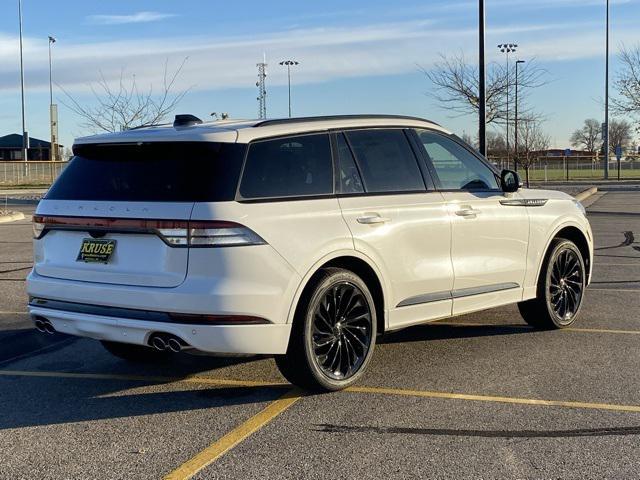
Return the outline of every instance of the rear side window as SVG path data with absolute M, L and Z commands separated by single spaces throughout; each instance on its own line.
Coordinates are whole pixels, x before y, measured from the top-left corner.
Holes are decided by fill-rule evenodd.
M 333 194 L 333 170 L 330 143 L 328 134 L 313 134 L 262 141 L 258 141 L 250 144 L 240 186 L 240 195 L 245 199 L 268 198 L 299 197 L 329 194 Z
M 336 161 L 337 175 L 337 193 L 347 194 L 360 193 L 364 192 L 361 179 L 351 151 L 342 133 L 338 133 L 336 137 L 337 157 Z
M 425 185 L 417 161 L 404 132 L 399 129 L 386 130 L 378 129 L 374 130 L 356 130 L 347 132 L 346 134 L 355 154 L 362 176 L 366 192 L 390 192 L 413 191 L 425 191 Z
M 201 201 L 205 202 L 234 200 L 246 145 L 223 143 L 199 142 L 151 142 L 136 144 L 95 144 L 74 146 L 74 157 L 44 198 L 56 200 L 118 201 L 185 202 Z

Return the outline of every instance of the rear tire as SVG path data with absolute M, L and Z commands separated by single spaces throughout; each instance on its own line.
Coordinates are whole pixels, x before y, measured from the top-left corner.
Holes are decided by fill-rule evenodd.
M 579 249 L 572 241 L 561 238 L 555 238 L 551 243 L 539 276 L 536 298 L 519 303 L 518 308 L 524 320 L 531 326 L 541 329 L 557 329 L 567 327 L 574 323 L 578 316 L 581 307 L 586 285 L 586 272 L 584 260 Z
M 365 282 L 353 272 L 337 268 L 325 268 L 319 272 L 306 289 L 298 305 L 286 355 L 276 356 L 276 363 L 283 376 L 293 384 L 306 389 L 317 391 L 334 391 L 346 388 L 356 382 L 362 375 L 371 359 L 375 345 L 377 320 L 374 300 Z
M 100 342 L 107 351 L 118 358 L 135 363 L 147 363 L 163 361 L 171 354 L 165 351 L 159 351 L 152 348 L 140 345 L 129 344 L 111 341 L 101 340 Z

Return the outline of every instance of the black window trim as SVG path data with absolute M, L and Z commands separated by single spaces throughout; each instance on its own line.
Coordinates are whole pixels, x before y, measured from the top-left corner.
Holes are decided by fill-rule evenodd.
M 239 178 L 237 183 L 236 190 L 235 201 L 239 203 L 264 203 L 271 202 L 294 201 L 335 198 L 336 194 L 335 181 L 336 172 L 333 151 L 333 146 L 331 136 L 331 131 L 323 131 L 301 132 L 256 139 L 248 142 L 245 151 Z M 258 143 L 291 138 L 295 138 L 309 135 L 327 135 L 329 143 L 329 149 L 331 157 L 332 180 L 332 192 L 323 194 L 298 195 L 286 196 L 276 196 L 245 198 L 240 192 L 240 187 L 243 179 L 249 152 L 252 145 Z
M 425 130 L 445 138 L 452 140 L 476 158 L 492 172 L 496 178 L 498 186 L 500 184 L 500 175 L 496 168 L 481 155 L 469 146 L 469 145 L 454 134 L 446 134 L 440 131 L 430 128 L 416 128 L 411 129 L 416 142 L 422 143 L 416 130 Z M 421 156 L 432 174 L 435 185 L 435 189 L 440 192 L 475 192 L 498 193 L 504 193 L 501 188 L 493 189 L 444 189 L 438 176 L 434 165 L 423 146 L 421 150 Z
M 337 197 L 356 196 L 365 195 L 366 192 L 362 178 L 362 173 L 358 164 L 355 159 L 355 155 L 350 144 L 346 136 L 342 130 L 336 130 L 331 132 L 330 138 L 331 138 L 332 153 L 334 169 L 334 192 Z M 357 171 L 363 190 L 362 192 L 357 192 L 345 193 L 339 192 L 339 189 L 341 180 L 339 175 L 338 166 L 339 159 L 338 154 L 338 136 L 342 136 L 343 139 L 348 148 Z

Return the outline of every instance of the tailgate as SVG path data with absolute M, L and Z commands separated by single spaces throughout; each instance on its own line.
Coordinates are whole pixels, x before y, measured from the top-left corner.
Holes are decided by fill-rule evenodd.
M 188 261 L 188 249 L 170 245 L 150 228 L 136 227 L 136 219 L 145 219 L 140 225 L 151 226 L 154 219 L 189 220 L 193 203 L 131 202 L 89 202 L 44 200 L 38 205 L 37 214 L 60 224 L 51 228 L 42 238 L 34 241 L 34 269 L 39 275 L 62 279 L 128 285 L 159 287 L 174 287 L 180 285 L 186 277 Z M 88 262 L 78 258 L 85 239 L 89 244 L 96 240 L 115 240 L 113 251 L 106 262 L 100 261 Z M 113 223 L 114 227 L 91 228 L 82 226 L 90 223 L 108 224 Z

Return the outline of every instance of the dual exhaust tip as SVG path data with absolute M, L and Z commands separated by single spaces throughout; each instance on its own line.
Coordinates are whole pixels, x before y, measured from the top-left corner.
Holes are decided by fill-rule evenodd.
M 49 334 L 53 334 L 57 331 L 55 329 L 49 320 L 45 318 L 40 317 L 36 317 L 34 321 L 36 329 L 40 332 Z
M 169 351 L 177 353 L 185 349 L 190 348 L 184 341 L 174 335 L 158 333 L 154 334 L 150 337 L 149 343 L 152 347 L 159 351 Z
M 169 351 L 177 353 L 185 349 L 192 348 L 185 342 L 172 334 L 157 333 L 152 335 L 149 341 L 150 346 L 159 351 Z M 41 317 L 36 317 L 34 321 L 35 327 L 39 332 L 50 334 L 56 333 L 56 331 L 52 324 L 48 319 Z

